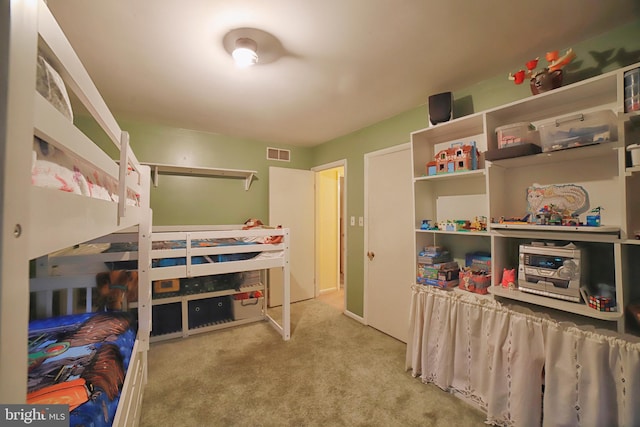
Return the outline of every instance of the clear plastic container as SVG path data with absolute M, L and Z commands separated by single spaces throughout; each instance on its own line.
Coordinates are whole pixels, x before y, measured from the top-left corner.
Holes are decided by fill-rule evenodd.
M 498 148 L 505 148 L 530 143 L 540 145 L 539 133 L 531 123 L 521 122 L 519 123 L 510 124 L 498 127 L 495 129 L 497 138 Z
M 545 152 L 577 147 L 613 141 L 617 141 L 617 135 L 616 116 L 610 109 L 596 112 L 580 114 L 559 118 L 555 120 L 541 124 L 539 127 L 542 146 L 542 151 Z
M 637 69 L 630 70 L 624 73 L 624 104 L 625 112 L 628 112 L 640 110 L 640 68 L 635 68 Z

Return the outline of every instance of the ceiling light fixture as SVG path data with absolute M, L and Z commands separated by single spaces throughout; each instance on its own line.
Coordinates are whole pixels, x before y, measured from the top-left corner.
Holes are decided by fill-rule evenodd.
M 236 40 L 234 49 L 232 53 L 233 58 L 237 67 L 242 68 L 246 68 L 254 65 L 258 62 L 257 47 L 257 43 L 252 39 L 243 37 Z

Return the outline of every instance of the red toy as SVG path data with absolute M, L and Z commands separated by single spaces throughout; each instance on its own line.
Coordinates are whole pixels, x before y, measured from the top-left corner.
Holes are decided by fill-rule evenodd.
M 517 288 L 516 275 L 516 270 L 514 269 L 508 269 L 504 268 L 503 270 L 503 274 L 501 283 L 502 287 L 510 289 L 514 289 Z

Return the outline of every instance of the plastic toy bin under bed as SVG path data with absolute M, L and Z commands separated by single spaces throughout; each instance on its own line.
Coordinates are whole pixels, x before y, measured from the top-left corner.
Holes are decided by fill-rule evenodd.
M 264 297 L 257 297 L 259 298 L 234 299 L 232 303 L 233 304 L 232 308 L 233 318 L 235 320 L 240 320 L 257 317 L 261 316 L 264 304 Z
M 617 140 L 617 136 L 616 115 L 610 110 L 604 110 L 591 113 L 582 113 L 564 117 L 548 122 L 543 123 L 539 127 L 542 146 L 542 151 L 546 152 L 601 143 Z

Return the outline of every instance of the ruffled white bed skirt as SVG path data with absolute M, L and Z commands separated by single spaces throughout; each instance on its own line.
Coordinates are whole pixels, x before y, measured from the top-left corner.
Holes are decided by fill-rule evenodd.
M 504 426 L 640 426 L 640 340 L 634 337 L 557 322 L 545 315 L 507 307 L 491 299 L 482 299 L 473 294 L 445 291 L 430 287 L 415 285 L 412 292 L 410 327 L 405 366 L 415 376 L 455 394 L 487 412 L 487 423 Z

